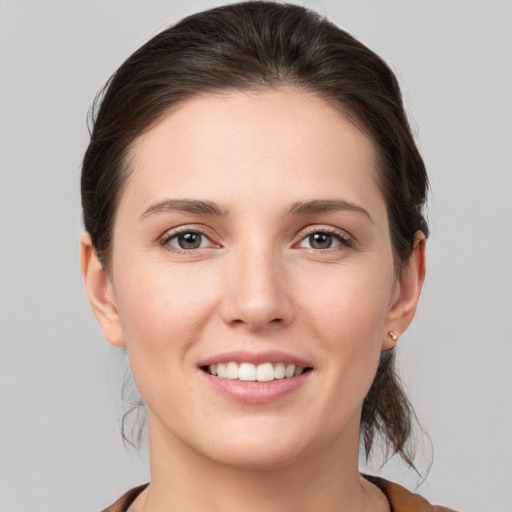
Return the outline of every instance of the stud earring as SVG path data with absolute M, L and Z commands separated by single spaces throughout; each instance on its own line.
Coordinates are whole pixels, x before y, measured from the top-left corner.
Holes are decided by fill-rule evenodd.
M 388 335 L 395 343 L 398 339 L 398 337 L 396 333 L 392 331 L 390 331 L 389 330 Z

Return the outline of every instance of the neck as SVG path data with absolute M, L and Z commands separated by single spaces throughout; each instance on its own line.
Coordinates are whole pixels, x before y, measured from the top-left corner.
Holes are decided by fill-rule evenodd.
M 385 498 L 376 488 L 361 478 L 358 472 L 358 424 L 354 432 L 335 440 L 336 450 L 331 444 L 321 451 L 315 450 L 315 456 L 305 456 L 300 459 L 280 465 L 270 465 L 265 468 L 223 464 L 203 456 L 184 443 L 168 434 L 156 420 L 149 415 L 148 420 L 150 440 L 151 483 L 146 492 L 144 512 L 163 512 L 171 509 L 175 512 L 195 511 L 222 512 L 254 511 L 279 512 L 287 511 L 302 512 L 317 510 L 343 512 L 388 510 Z

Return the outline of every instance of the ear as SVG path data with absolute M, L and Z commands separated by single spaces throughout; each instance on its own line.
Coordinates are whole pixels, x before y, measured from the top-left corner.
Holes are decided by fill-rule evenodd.
M 80 261 L 81 271 L 92 310 L 100 326 L 103 335 L 108 342 L 117 347 L 126 347 L 117 306 L 114 291 L 110 277 L 99 260 L 92 243 L 89 232 L 84 232 L 80 240 Z
M 395 347 L 400 336 L 409 326 L 414 316 L 419 299 L 425 276 L 426 269 L 425 262 L 426 238 L 423 232 L 419 231 L 415 234 L 413 250 L 408 260 L 402 270 L 401 276 L 397 279 L 396 288 L 393 295 L 393 302 L 388 315 L 385 332 L 383 334 L 382 350 L 389 350 Z

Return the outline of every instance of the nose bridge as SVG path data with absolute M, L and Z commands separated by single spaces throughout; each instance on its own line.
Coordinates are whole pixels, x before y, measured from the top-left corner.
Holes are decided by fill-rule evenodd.
M 259 329 L 271 323 L 286 324 L 292 319 L 292 307 L 287 286 L 285 263 L 282 253 L 270 241 L 254 240 L 234 250 L 227 266 L 223 312 L 225 321 L 232 324 L 244 324 L 251 329 Z

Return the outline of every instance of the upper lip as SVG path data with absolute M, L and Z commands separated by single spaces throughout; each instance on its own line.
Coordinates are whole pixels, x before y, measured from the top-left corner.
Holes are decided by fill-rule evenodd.
M 198 367 L 209 366 L 215 364 L 231 362 L 231 361 L 239 363 L 248 362 L 256 365 L 269 362 L 274 363 L 278 363 L 293 364 L 297 367 L 305 368 L 313 366 L 309 362 L 304 359 L 285 352 L 272 350 L 272 351 L 255 352 L 243 351 L 234 351 L 226 352 L 212 356 L 200 362 Z

